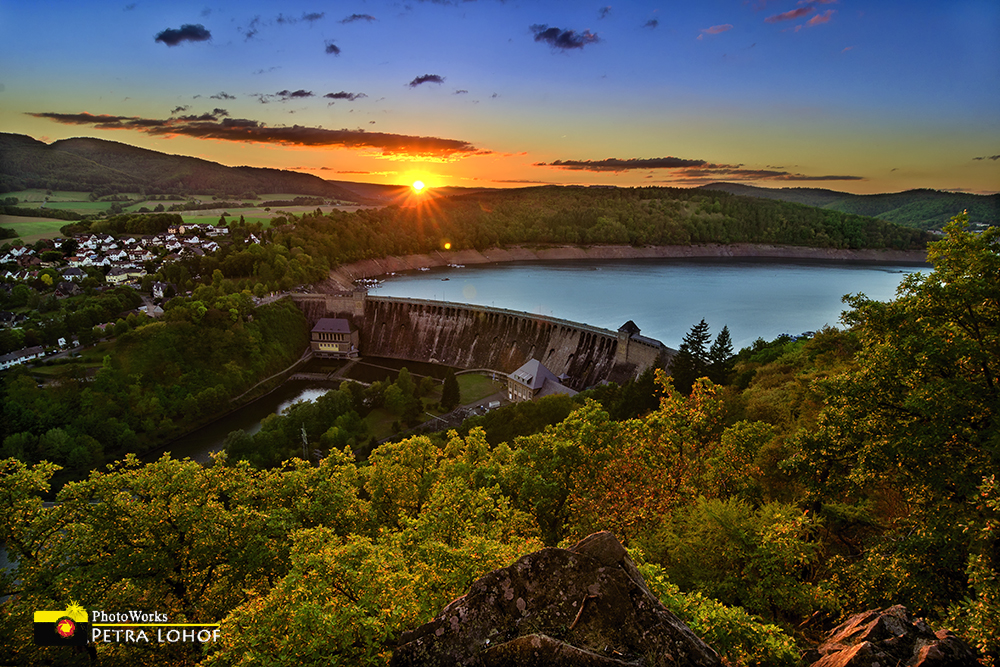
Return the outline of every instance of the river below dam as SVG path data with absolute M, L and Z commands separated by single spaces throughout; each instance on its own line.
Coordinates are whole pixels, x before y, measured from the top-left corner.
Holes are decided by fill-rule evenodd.
M 783 333 L 793 334 L 839 324 L 845 294 L 863 292 L 872 299 L 890 300 L 906 273 L 929 270 L 925 264 L 889 264 L 747 259 L 660 260 L 528 262 L 439 268 L 387 276 L 379 287 L 371 290 L 372 295 L 430 299 L 491 306 L 545 315 L 614 330 L 630 319 L 646 334 L 676 349 L 687 331 L 703 317 L 708 323 L 713 336 L 727 324 L 737 351 L 759 337 L 770 340 Z M 228 433 L 239 428 L 255 434 L 263 418 L 299 400 L 312 400 L 339 383 L 290 380 L 271 393 L 165 447 L 174 455 L 207 462 L 211 452 L 220 450 Z M 363 377 L 368 382 L 382 377 Z

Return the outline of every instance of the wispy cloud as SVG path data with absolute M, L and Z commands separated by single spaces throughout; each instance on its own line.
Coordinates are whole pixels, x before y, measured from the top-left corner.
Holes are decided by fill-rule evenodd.
M 367 14 L 359 14 L 355 13 L 341 20 L 340 23 L 345 24 L 361 21 L 372 22 L 377 20 L 374 16 Z
M 260 16 L 256 15 L 251 19 L 246 28 L 238 28 L 238 31 L 244 34 L 245 42 L 255 38 L 259 31 L 262 20 Z
M 658 27 L 659 23 L 658 19 L 650 19 L 642 26 L 645 28 L 649 28 L 654 29 Z
M 611 12 L 611 6 L 605 6 L 599 9 L 599 19 L 603 19 L 607 17 Z
M 548 43 L 552 48 L 565 50 L 574 49 L 582 49 L 585 45 L 600 41 L 597 35 L 586 30 L 582 33 L 578 33 L 573 30 L 563 30 L 543 24 L 536 24 L 529 27 L 534 34 L 534 41 Z
M 329 40 L 325 42 L 325 53 L 331 55 L 338 55 L 341 53 L 341 49 L 333 42 Z
M 990 156 L 986 156 L 974 157 L 973 160 L 977 161 L 988 160 L 995 161 L 1000 160 L 1000 155 L 992 155 Z
M 312 12 L 310 13 L 303 13 L 302 20 L 310 23 L 311 24 L 325 17 L 325 12 Z
M 765 18 L 765 23 L 775 23 L 797 19 L 809 14 L 814 11 L 814 7 L 812 5 L 808 5 L 782 13 L 773 15 Z
M 31 116 L 69 125 L 86 126 L 102 130 L 131 130 L 157 136 L 182 136 L 223 141 L 300 146 L 326 146 L 379 151 L 380 157 L 397 158 L 409 155 L 445 159 L 483 153 L 469 142 L 452 139 L 344 129 L 332 130 L 320 127 L 288 126 L 272 127 L 256 120 L 215 117 L 211 114 L 163 119 L 83 113 L 68 114 L 46 112 L 26 114 Z
M 209 97 L 212 99 L 227 100 L 234 100 L 237 98 L 234 96 L 229 94 L 223 91 Z
M 831 9 L 812 17 L 812 18 L 803 25 L 806 27 L 812 27 L 829 22 L 835 11 Z M 801 28 L 802 26 L 798 26 L 797 30 Z
M 864 180 L 864 177 L 848 175 L 829 175 L 813 176 L 776 169 L 748 169 L 741 165 L 714 164 L 702 159 L 688 159 L 670 156 L 658 158 L 633 158 L 629 159 L 609 158 L 601 160 L 558 160 L 547 163 L 535 163 L 535 166 L 544 166 L 577 171 L 620 173 L 635 170 L 669 170 L 671 179 L 675 182 L 703 183 L 721 179 L 743 181 L 769 180 L 774 181 L 843 181 Z
M 426 75 L 419 76 L 413 79 L 408 85 L 409 87 L 413 88 L 426 83 L 430 83 L 443 84 L 445 79 L 442 76 L 434 74 L 424 74 Z
M 124 11 L 130 11 L 134 10 L 137 6 L 137 4 L 135 3 L 131 3 L 126 5 L 125 6 L 123 10 Z
M 179 29 L 166 29 L 162 31 L 155 36 L 154 41 L 163 43 L 170 47 L 176 46 L 185 41 L 196 42 L 205 41 L 211 39 L 211 33 L 202 24 L 185 24 Z
M 701 30 L 698 39 L 702 39 L 705 34 L 711 35 L 715 35 L 731 30 L 734 26 L 731 24 L 723 24 L 719 25 L 713 26 Z

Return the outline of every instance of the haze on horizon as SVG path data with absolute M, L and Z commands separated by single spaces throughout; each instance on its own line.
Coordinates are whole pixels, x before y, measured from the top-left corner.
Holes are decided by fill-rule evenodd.
M 1000 9 L 994 0 L 875 2 L 855 0 L 710 0 L 686 3 L 459 0 L 304 2 L 77 2 L 0 0 L 0 129 L 47 141 L 86 135 L 227 164 L 297 170 L 331 179 L 379 183 L 503 187 L 548 183 L 692 186 L 721 180 L 770 187 L 819 187 L 863 194 L 921 188 L 989 193 L 1000 190 Z

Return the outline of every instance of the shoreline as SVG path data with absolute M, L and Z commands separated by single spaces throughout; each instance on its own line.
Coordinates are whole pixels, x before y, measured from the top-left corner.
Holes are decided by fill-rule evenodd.
M 646 246 L 640 247 L 612 245 L 582 247 L 578 246 L 557 246 L 532 249 L 520 246 L 483 250 L 435 251 L 431 253 L 387 257 L 350 263 L 331 270 L 327 284 L 336 290 L 353 290 L 355 280 L 423 268 L 442 267 L 451 264 L 475 265 L 533 261 L 665 259 L 730 258 L 750 258 L 847 262 L 866 262 L 892 264 L 926 263 L 926 250 L 891 250 L 818 248 L 764 244 L 703 244 L 686 246 Z

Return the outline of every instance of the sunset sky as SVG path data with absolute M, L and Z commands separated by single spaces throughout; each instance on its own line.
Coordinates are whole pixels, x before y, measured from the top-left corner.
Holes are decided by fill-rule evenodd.
M 987 193 L 1000 191 L 1000 4 L 996 0 L 888 1 L 835 0 L 563 1 L 476 0 L 388 2 L 373 0 L 281 2 L 206 0 L 201 2 L 0 0 L 0 131 L 26 134 L 43 141 L 90 136 L 227 164 L 299 170 L 326 178 L 379 183 L 509 187 L 532 184 L 695 185 L 723 180 L 772 187 L 819 187 L 858 193 L 893 192 L 917 187 Z

